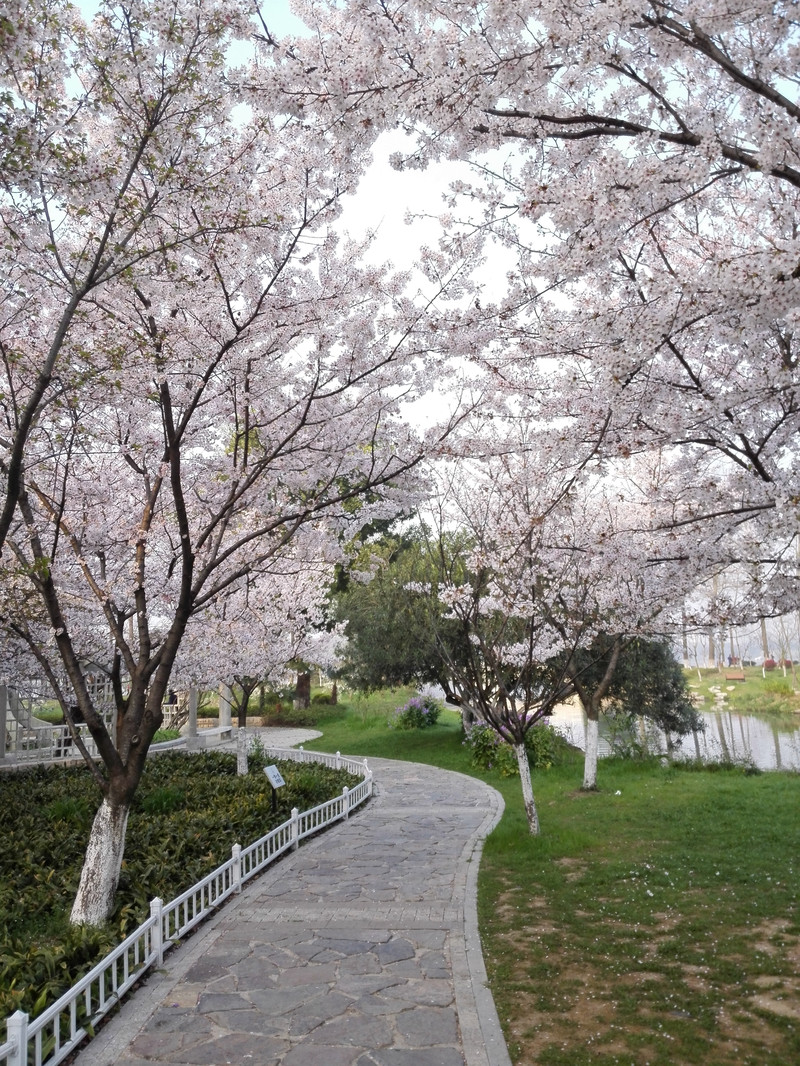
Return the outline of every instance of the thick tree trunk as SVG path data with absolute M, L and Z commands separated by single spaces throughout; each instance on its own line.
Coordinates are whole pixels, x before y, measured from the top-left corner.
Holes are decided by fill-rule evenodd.
M 122 862 L 129 811 L 129 805 L 112 805 L 108 799 L 104 799 L 95 817 L 91 831 L 79 885 L 70 917 L 71 924 L 96 926 L 104 923 L 111 915 Z
M 514 745 L 521 780 L 524 804 L 530 832 L 533 835 L 538 835 L 540 831 L 539 821 L 532 786 L 530 767 L 526 745 L 522 743 Z
M 599 726 L 598 716 L 591 717 L 587 716 L 586 727 L 584 771 L 582 790 L 597 790 L 597 766 L 598 760 Z
M 309 671 L 298 672 L 295 696 L 295 707 L 298 709 L 308 709 L 310 706 L 311 692 L 311 676 Z
M 260 684 L 259 713 L 263 715 L 264 687 L 255 679 L 246 676 L 235 678 L 240 690 L 238 697 L 234 689 L 233 696 L 233 701 L 236 707 L 237 725 L 238 729 L 246 729 L 248 712 L 251 698 L 256 689 Z

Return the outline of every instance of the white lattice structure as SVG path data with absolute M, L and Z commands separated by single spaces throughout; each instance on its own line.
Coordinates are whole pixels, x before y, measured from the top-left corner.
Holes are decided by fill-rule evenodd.
M 33 679 L 15 686 L 0 684 L 0 763 L 9 765 L 57 761 L 74 758 L 78 754 L 68 725 L 53 725 L 36 717 L 36 707 L 52 696 L 46 683 Z M 91 684 L 90 693 L 94 706 L 103 717 L 113 739 L 116 729 L 116 706 L 111 683 L 104 678 Z M 96 748 L 86 725 L 78 725 L 77 729 L 91 756 L 97 756 Z

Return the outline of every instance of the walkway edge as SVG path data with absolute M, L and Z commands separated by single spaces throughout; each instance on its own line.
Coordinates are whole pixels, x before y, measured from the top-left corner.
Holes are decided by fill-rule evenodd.
M 456 998 L 459 1016 L 462 1024 L 463 1048 L 467 1066 L 512 1066 L 493 996 L 489 987 L 479 930 L 477 906 L 478 880 L 484 842 L 499 822 L 504 812 L 504 800 L 497 790 L 491 789 L 495 805 L 475 834 L 472 852 L 468 860 L 464 912 L 466 962 L 468 985 L 466 989 L 456 980 Z M 473 998 L 478 1032 L 471 1032 L 464 1020 L 469 1018 L 467 1004 L 462 1003 L 465 993 Z

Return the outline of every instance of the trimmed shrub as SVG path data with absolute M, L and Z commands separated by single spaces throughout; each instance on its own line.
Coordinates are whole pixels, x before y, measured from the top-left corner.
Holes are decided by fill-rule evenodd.
M 473 727 L 464 743 L 471 749 L 473 764 L 487 770 L 495 770 L 505 777 L 517 776 L 519 772 L 517 758 L 514 748 L 500 737 L 490 725 L 484 724 Z M 531 769 L 548 769 L 557 759 L 562 740 L 546 722 L 541 722 L 530 728 L 525 739 Z
M 441 704 L 434 697 L 426 696 L 414 696 L 394 711 L 388 722 L 390 728 L 406 730 L 427 728 L 436 724 L 442 709 Z
M 497 734 L 491 726 L 485 724 L 474 726 L 464 742 L 471 750 L 473 764 L 485 770 L 494 770 L 498 772 L 504 777 L 514 776 L 518 774 L 517 758 L 514 749 Z

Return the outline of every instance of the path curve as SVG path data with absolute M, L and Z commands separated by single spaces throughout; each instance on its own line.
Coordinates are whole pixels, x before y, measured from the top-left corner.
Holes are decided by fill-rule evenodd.
M 419 764 L 370 759 L 376 782 L 374 799 L 345 825 L 333 827 L 265 871 L 186 943 L 166 956 L 165 969 L 148 980 L 77 1058 L 78 1066 L 151 1066 L 155 1064 L 265 1066 L 511 1066 L 486 977 L 477 928 L 476 886 L 481 844 L 503 813 L 500 793 L 475 778 Z

